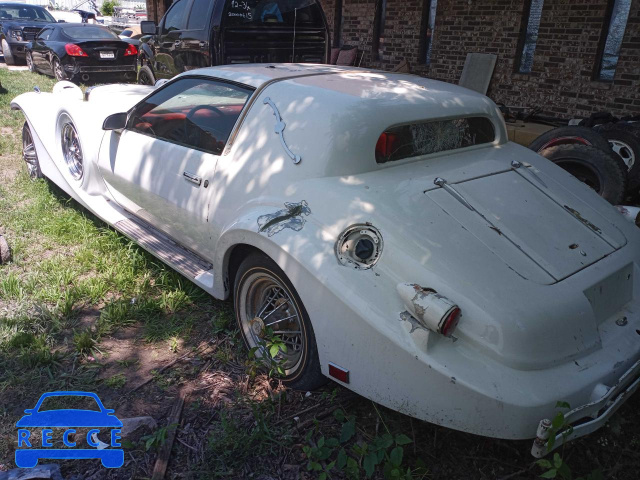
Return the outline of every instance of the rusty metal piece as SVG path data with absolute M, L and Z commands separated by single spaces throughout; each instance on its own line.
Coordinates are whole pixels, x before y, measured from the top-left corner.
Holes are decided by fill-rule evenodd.
M 11 251 L 9 246 L 4 235 L 0 235 L 0 264 L 4 264 L 8 263 L 11 259 Z

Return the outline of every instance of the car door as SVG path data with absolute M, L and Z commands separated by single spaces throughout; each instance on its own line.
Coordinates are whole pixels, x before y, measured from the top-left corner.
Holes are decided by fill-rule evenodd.
M 34 65 L 38 71 L 46 72 L 50 69 L 47 62 L 45 61 L 47 50 L 46 42 L 52 34 L 53 30 L 52 28 L 46 28 L 39 32 L 32 42 L 32 57 Z
M 154 69 L 157 78 L 171 78 L 179 73 L 185 71 L 183 61 L 179 51 L 181 44 L 181 33 L 186 28 L 187 17 L 191 0 L 176 0 L 167 12 L 162 20 L 156 42 L 156 50 L 154 60 Z
M 210 0 L 193 0 L 190 10 L 186 27 L 180 34 L 180 41 L 177 53 L 181 60 L 184 70 L 188 70 L 205 67 L 211 65 L 210 42 L 210 30 L 209 26 L 211 21 L 212 11 L 214 2 Z
M 126 127 L 122 133 L 110 132 L 111 137 L 104 140 L 99 159 L 99 168 L 113 198 L 123 207 L 167 234 L 179 243 L 207 258 L 211 258 L 218 234 L 210 220 L 209 207 L 211 196 L 215 194 L 209 186 L 212 181 L 218 159 L 223 150 L 228 137 L 253 89 L 213 79 L 198 77 L 183 77 L 161 88 L 130 111 Z

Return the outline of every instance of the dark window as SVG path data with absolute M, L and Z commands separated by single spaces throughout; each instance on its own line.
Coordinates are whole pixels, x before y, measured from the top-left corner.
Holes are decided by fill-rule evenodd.
M 601 38 L 597 60 L 595 77 L 599 80 L 613 81 L 618 61 L 619 54 L 625 31 L 631 4 L 631 0 L 610 0 L 608 6 L 605 22 Z
M 0 4 L 0 19 L 24 20 L 41 22 L 54 23 L 56 22 L 55 18 L 46 10 L 44 8 L 37 6 L 33 6 L 18 4 Z
M 210 9 L 213 5 L 212 0 L 194 0 L 189 17 L 187 28 L 189 30 L 201 30 L 205 28 L 211 15 L 210 13 Z
M 298 27 L 324 27 L 321 9 L 316 0 L 228 0 L 225 16 L 225 26 L 271 26 L 280 27 L 284 26 L 293 28 L 294 24 Z
M 379 60 L 382 58 L 382 54 L 384 39 L 386 16 L 386 0 L 376 0 L 375 6 L 372 47 L 372 56 L 374 60 Z
M 124 30 L 118 35 L 121 37 L 131 37 L 133 33 L 133 31 L 128 29 Z
M 171 7 L 165 16 L 162 31 L 165 34 L 173 30 L 183 30 L 185 27 L 185 11 L 188 4 L 188 0 L 177 0 Z
M 36 38 L 39 40 L 45 41 L 49 39 L 53 31 L 51 28 L 47 28 L 40 31 Z
M 334 21 L 334 31 L 333 46 L 337 47 L 341 46 L 342 42 L 343 16 L 343 0 L 335 0 Z
M 520 73 L 530 73 L 532 69 L 535 50 L 538 38 L 539 29 L 544 0 L 529 0 L 525 5 L 522 26 L 523 26 L 518 49 L 519 54 L 516 60 L 516 70 Z
M 380 136 L 375 149 L 377 163 L 383 163 L 467 147 L 480 144 L 491 143 L 496 139 L 493 124 L 487 117 L 470 117 L 453 119 L 423 122 L 389 128 Z
M 117 35 L 105 27 L 91 26 L 74 26 L 72 27 L 66 27 L 62 28 L 62 32 L 68 37 L 73 40 L 98 40 L 102 39 L 115 40 L 119 39 Z
M 221 153 L 230 133 L 246 102 L 253 90 L 231 84 L 200 78 L 184 78 L 170 84 L 148 98 L 134 110 L 129 119 L 128 128 L 134 131 L 182 145 L 217 154 Z
M 432 43 L 435 26 L 435 21 L 437 5 L 437 0 L 424 0 L 423 4 L 423 8 L 421 28 L 419 48 L 419 62 L 425 64 L 429 65 L 431 60 Z

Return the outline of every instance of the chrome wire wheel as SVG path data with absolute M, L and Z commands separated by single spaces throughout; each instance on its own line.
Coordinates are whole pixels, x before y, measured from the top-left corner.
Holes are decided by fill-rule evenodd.
M 70 173 L 75 180 L 80 180 L 83 175 L 83 157 L 78 135 L 73 123 L 64 123 L 62 130 L 62 149 L 64 158 Z
M 624 142 L 619 140 L 609 139 L 609 142 L 613 151 L 620 157 L 627 166 L 628 170 L 631 170 L 635 163 L 635 154 L 631 146 Z
M 31 133 L 26 122 L 23 127 L 22 135 L 23 149 L 23 158 L 27 166 L 29 177 L 32 179 L 36 179 L 42 176 L 39 165 L 37 154 Z
M 288 288 L 278 277 L 265 270 L 253 269 L 244 276 L 240 288 L 238 302 L 238 314 L 244 337 L 247 342 L 249 349 L 255 349 L 257 356 L 264 359 L 270 359 L 273 363 L 282 368 L 285 377 L 296 376 L 304 362 L 306 343 L 304 323 L 300 309 Z M 279 340 L 286 346 L 286 352 L 281 349 L 273 358 L 269 350 L 269 346 L 274 339 Z

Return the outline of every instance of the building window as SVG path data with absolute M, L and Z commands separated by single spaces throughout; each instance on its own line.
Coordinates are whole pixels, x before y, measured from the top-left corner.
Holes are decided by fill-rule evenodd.
M 540 23 L 544 0 L 529 0 L 525 5 L 524 14 L 522 24 L 524 28 L 521 34 L 520 43 L 518 50 L 519 54 L 517 60 L 516 71 L 520 73 L 530 73 L 533 65 L 533 60 L 537 42 Z
M 435 20 L 437 4 L 437 0 L 424 0 L 423 7 L 419 47 L 419 63 L 429 65 L 431 60 L 432 43 L 433 39 L 433 34 L 435 27 Z
M 384 41 L 384 35 L 386 15 L 386 8 L 387 0 L 376 0 L 375 7 L 372 46 L 372 54 L 373 60 L 380 60 L 382 57 L 382 48 Z
M 604 26 L 602 33 L 597 57 L 595 77 L 598 80 L 609 81 L 613 81 L 618 61 L 619 54 L 625 31 L 631 4 L 631 0 L 609 0 Z
M 343 17 L 343 0 L 335 0 L 334 19 L 333 46 L 338 48 L 342 43 Z

